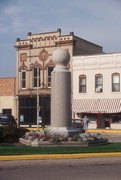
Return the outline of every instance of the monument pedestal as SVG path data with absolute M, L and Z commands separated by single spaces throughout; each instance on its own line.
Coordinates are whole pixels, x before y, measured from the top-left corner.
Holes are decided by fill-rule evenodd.
M 55 67 L 51 74 L 51 127 L 48 128 L 50 134 L 61 135 L 66 137 L 69 136 L 73 136 L 83 131 L 79 128 L 71 127 L 72 122 L 71 97 L 72 99 L 71 88 L 72 88 L 71 83 L 71 73 L 67 67 L 67 66 L 69 63 L 70 59 L 70 55 L 68 51 L 69 50 L 61 49 L 59 48 L 53 52 L 52 59 L 55 64 Z
M 48 127 L 47 130 L 48 130 L 50 134 L 58 135 L 66 137 L 71 136 L 78 135 L 76 134 L 82 133 L 82 129 L 81 128 L 67 127 Z

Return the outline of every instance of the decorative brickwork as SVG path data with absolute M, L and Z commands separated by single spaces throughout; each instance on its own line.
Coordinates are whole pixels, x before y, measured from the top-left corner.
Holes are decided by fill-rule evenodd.
M 15 90 L 16 82 L 16 78 L 0 78 L 0 96 L 15 96 Z
M 28 69 L 24 62 L 23 62 L 21 66 L 19 67 L 19 71 L 23 70 L 27 70 Z
M 51 59 L 45 66 L 44 69 L 46 69 L 51 66 L 55 67 L 55 65 Z
M 40 64 L 36 61 L 35 63 L 31 64 L 30 69 L 31 70 L 34 68 L 39 67 L 42 71 L 43 68 L 41 64 Z
M 46 61 L 47 60 L 49 55 L 47 51 L 44 49 L 40 52 L 39 57 L 39 59 L 42 61 Z
M 27 61 L 27 53 L 21 53 L 20 56 L 20 61 L 22 62 Z

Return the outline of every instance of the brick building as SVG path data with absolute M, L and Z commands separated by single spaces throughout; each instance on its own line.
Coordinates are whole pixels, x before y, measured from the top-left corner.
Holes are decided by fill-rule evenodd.
M 16 94 L 15 90 L 16 88 L 16 78 L 12 77 L 13 78 L 0 78 L 0 113 L 8 113 L 12 114 L 16 119 L 16 102 L 15 98 Z
M 54 64 L 51 59 L 52 53 L 56 48 L 63 48 L 68 50 L 70 54 L 71 58 L 70 64 L 68 65 L 72 70 L 72 56 L 79 55 L 91 54 L 95 54 L 102 53 L 102 47 L 75 36 L 73 32 L 67 35 L 61 35 L 61 29 L 57 29 L 57 31 L 53 32 L 44 33 L 36 34 L 28 33 L 28 37 L 26 40 L 22 40 L 19 38 L 17 38 L 15 47 L 16 49 L 16 59 L 17 63 L 16 70 L 16 94 L 18 98 L 17 105 L 17 118 L 20 125 L 24 124 L 31 125 L 36 124 L 37 114 L 37 91 L 39 94 L 39 115 L 42 116 L 44 124 L 50 124 L 50 105 L 51 83 L 51 72 L 54 68 Z M 39 84 L 36 82 L 39 76 Z M 19 118 L 22 117 L 22 120 Z

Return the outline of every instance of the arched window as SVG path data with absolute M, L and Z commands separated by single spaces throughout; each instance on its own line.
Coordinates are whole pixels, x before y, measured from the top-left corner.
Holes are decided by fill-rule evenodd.
M 79 93 L 86 93 L 86 75 L 80 75 L 79 78 Z
M 21 86 L 22 90 L 24 88 L 26 88 L 26 72 L 27 71 L 23 70 L 21 72 Z
M 34 67 L 33 70 L 33 87 L 40 87 L 40 68 L 38 67 Z
M 113 73 L 112 76 L 112 92 L 119 92 L 120 90 L 120 74 L 118 73 Z
M 103 78 L 102 74 L 96 74 L 95 77 L 95 92 L 99 93 L 102 92 L 103 92 Z

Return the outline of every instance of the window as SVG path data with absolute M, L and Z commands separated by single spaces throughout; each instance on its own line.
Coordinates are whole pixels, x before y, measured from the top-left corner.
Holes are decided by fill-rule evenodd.
M 51 87 L 51 72 L 53 71 L 54 67 L 48 67 L 48 71 L 47 74 L 48 72 L 47 76 L 48 82 L 47 80 L 48 84 L 48 87 Z
M 40 68 L 36 67 L 33 69 L 33 87 L 38 87 L 38 84 L 40 88 Z M 38 83 L 38 81 L 39 81 L 39 82 Z
M 79 93 L 86 93 L 86 76 L 84 75 L 80 75 L 79 78 Z
M 119 113 L 115 114 L 112 114 L 112 123 L 121 123 L 121 113 L 117 114 Z
M 112 92 L 119 92 L 120 90 L 120 77 L 119 73 L 113 73 L 112 76 Z
M 103 76 L 100 74 L 96 74 L 95 77 L 95 92 L 99 93 L 103 91 Z
M 2 109 L 2 113 L 5 114 L 11 115 L 12 113 L 12 109 Z
M 21 74 L 21 88 L 26 88 L 26 71 L 22 71 Z

